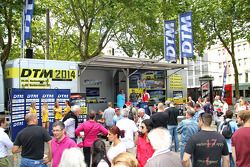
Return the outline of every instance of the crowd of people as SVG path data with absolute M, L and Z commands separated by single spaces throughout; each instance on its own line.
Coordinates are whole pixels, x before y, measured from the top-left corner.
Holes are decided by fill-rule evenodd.
M 48 107 L 46 103 L 42 106 L 42 127 L 38 125 L 38 119 L 36 111 L 35 104 L 31 104 L 30 111 L 25 117 L 27 123 L 27 127 L 20 131 L 13 144 L 3 131 L 6 126 L 6 122 L 4 118 L 0 118 L 0 166 L 11 166 L 8 157 L 8 149 L 12 149 L 13 154 L 21 152 L 21 158 L 20 167 L 45 167 L 49 164 L 53 167 L 108 167 L 112 166 L 116 167 L 120 166 L 131 167 L 187 167 L 192 164 L 195 167 L 205 166 L 216 167 L 231 167 L 240 166 L 246 167 L 250 166 L 250 159 L 248 155 L 250 151 L 250 117 L 249 105 L 241 97 L 234 107 L 234 111 L 229 110 L 227 103 L 217 95 L 212 105 L 208 97 L 204 99 L 200 98 L 195 103 L 190 96 L 185 107 L 185 119 L 181 120 L 179 116 L 180 112 L 172 101 L 157 104 L 157 111 L 147 115 L 144 108 L 136 108 L 133 103 L 126 103 L 125 106 L 114 108 L 110 101 L 106 109 L 102 112 L 89 111 L 88 120 L 82 123 L 78 123 L 78 118 L 80 110 L 80 106 L 70 106 L 69 101 L 65 102 L 66 106 L 63 111 L 57 100 L 53 110 L 55 115 L 55 121 L 52 126 L 52 132 L 53 136 L 50 136 L 47 123 Z M 48 152 L 45 152 L 44 146 L 46 142 L 48 146 Z M 213 123 L 215 123 L 217 128 L 214 128 Z M 236 115 L 236 120 L 232 118 Z

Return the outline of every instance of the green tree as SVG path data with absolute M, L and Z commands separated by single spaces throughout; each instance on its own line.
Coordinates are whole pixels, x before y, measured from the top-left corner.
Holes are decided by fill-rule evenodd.
M 0 17 L 0 59 L 3 66 L 4 66 L 9 57 L 9 56 L 11 53 L 11 49 L 13 44 L 13 40 L 17 41 L 12 38 L 20 34 L 20 29 L 18 25 L 21 25 L 21 18 L 23 0 L 1 0 L 0 4 L 1 8 Z

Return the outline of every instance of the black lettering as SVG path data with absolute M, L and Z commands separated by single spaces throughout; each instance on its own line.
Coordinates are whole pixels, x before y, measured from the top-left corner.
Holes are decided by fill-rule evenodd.
M 76 75 L 74 70 L 73 72 L 72 70 L 71 74 L 71 78 L 73 78 L 74 79 Z
M 38 71 L 41 71 L 41 69 L 33 69 L 34 73 L 34 76 L 36 79 Z
M 47 71 L 44 69 L 43 69 L 39 77 L 40 78 L 44 77 L 45 78 L 52 78 L 53 74 L 53 70 L 49 70 Z
M 60 70 L 56 70 L 55 72 L 56 74 L 55 78 L 60 78 Z
M 31 75 L 32 71 L 29 69 L 22 69 L 21 77 L 29 77 Z

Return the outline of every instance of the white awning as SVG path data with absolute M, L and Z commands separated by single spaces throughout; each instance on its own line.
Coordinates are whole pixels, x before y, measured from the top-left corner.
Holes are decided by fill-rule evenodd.
M 168 63 L 166 62 L 153 59 L 139 58 L 126 57 L 114 56 L 98 56 L 87 60 L 79 64 L 80 69 L 81 68 L 94 67 L 108 68 L 125 69 L 138 69 L 157 70 L 162 70 L 179 69 L 188 67 L 189 65 L 182 64 Z

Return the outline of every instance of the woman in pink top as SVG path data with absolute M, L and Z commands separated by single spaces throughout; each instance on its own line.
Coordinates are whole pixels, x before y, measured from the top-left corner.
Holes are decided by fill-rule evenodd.
M 140 127 L 140 134 L 137 141 L 136 140 L 137 148 L 137 157 L 139 164 L 140 167 L 144 167 L 144 166 L 149 158 L 153 156 L 154 151 L 147 137 L 148 134 L 153 127 L 152 122 L 150 119 L 145 119 L 147 120 L 142 121 L 142 123 Z
M 89 114 L 89 120 L 85 122 L 84 122 L 78 126 L 75 132 L 76 135 L 79 136 L 80 136 L 80 131 L 81 133 L 83 130 L 84 134 L 85 135 L 80 137 L 84 137 L 84 141 L 77 145 L 80 147 L 83 147 L 83 151 L 85 159 L 85 161 L 88 167 L 90 167 L 90 162 L 91 148 L 94 141 L 98 138 L 97 135 L 101 132 L 105 137 L 108 133 L 108 130 L 104 128 L 101 124 L 96 122 L 95 119 L 96 116 L 95 111 L 91 111 Z

